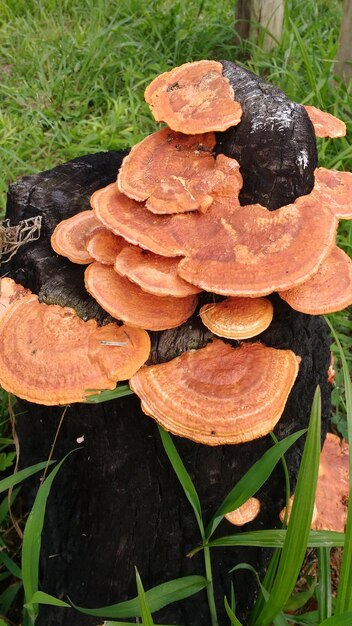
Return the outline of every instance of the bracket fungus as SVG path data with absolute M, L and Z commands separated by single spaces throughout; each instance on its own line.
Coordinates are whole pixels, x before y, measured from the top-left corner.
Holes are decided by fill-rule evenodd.
M 241 106 L 234 98 L 234 93 L 229 81 L 223 74 L 223 67 L 220 62 L 204 60 L 191 63 L 187 63 L 155 78 L 145 91 L 145 98 L 150 107 L 156 121 L 164 121 L 173 130 L 192 135 L 212 131 L 223 131 L 230 127 L 237 125 L 240 121 L 242 112 Z
M 85 284 L 87 290 L 110 315 L 124 321 L 133 326 L 151 330 L 163 330 L 179 326 L 191 316 L 197 306 L 197 297 L 193 295 L 180 298 L 168 296 L 162 297 L 145 292 L 136 284 L 121 276 L 110 267 L 95 262 L 88 266 L 85 273 Z
M 12 303 L 31 293 L 28 289 L 24 288 L 22 285 L 18 284 L 12 279 L 8 277 L 0 278 L 0 318 L 3 316 Z
M 227 298 L 219 303 L 207 304 L 200 308 L 200 316 L 204 325 L 212 331 L 215 335 L 232 339 L 240 340 L 250 338 L 258 335 L 266 329 L 270 324 L 273 318 L 273 306 L 270 300 L 263 298 Z
M 291 350 L 277 350 L 258 343 L 244 343 L 237 349 L 217 339 L 200 350 L 186 352 L 167 363 L 143 367 L 131 378 L 130 385 L 133 391 L 141 398 L 143 411 L 152 417 L 167 430 L 173 433 L 207 445 L 233 444 L 251 440 L 263 436 L 272 430 L 283 412 L 287 398 L 297 376 L 300 360 Z
M 89 390 L 113 389 L 118 381 L 127 379 L 140 368 L 147 359 L 150 351 L 150 338 L 144 330 L 121 326 L 114 323 L 101 327 L 93 320 L 85 322 L 77 316 L 73 309 L 40 303 L 36 295 L 27 295 L 12 303 L 0 320 L 0 383 L 3 388 L 26 400 L 46 405 L 67 404 L 73 402 L 84 402 Z
M 72 262 L 80 264 L 88 264 L 94 260 L 89 254 L 86 247 L 86 241 L 96 230 L 102 226 L 90 209 L 79 213 L 59 223 L 55 229 L 51 237 L 51 244 L 53 249 L 59 254 L 65 256 Z
M 86 244 L 86 248 L 92 260 L 94 260 L 105 265 L 113 265 L 117 256 L 127 244 L 125 240 L 122 238 L 113 234 L 112 232 L 102 226 L 87 237 Z
M 161 256 L 132 245 L 126 245 L 115 259 L 114 268 L 117 273 L 138 284 L 146 292 L 161 296 L 172 296 L 180 298 L 199 293 L 201 289 L 184 281 L 177 273 L 179 258 Z
M 242 526 L 254 520 L 258 515 L 260 511 L 261 505 L 260 500 L 254 497 L 250 497 L 242 506 L 228 513 L 224 516 L 227 521 L 236 526 Z
M 315 133 L 317 137 L 326 138 L 326 137 L 333 138 L 338 138 L 346 135 L 346 124 L 331 114 L 323 111 L 313 106 L 305 105 L 305 109 L 314 127 Z
M 330 313 L 344 309 L 352 304 L 352 261 L 343 250 L 335 246 L 320 266 L 317 272 L 308 280 L 301 285 L 286 291 L 280 291 L 279 295 L 284 300 L 294 309 L 301 312 L 316 315 L 321 315 Z
M 341 440 L 338 436 L 328 432 L 327 434 L 320 457 L 318 477 L 315 499 L 315 503 L 311 527 L 314 530 L 327 530 L 339 532 L 344 532 L 347 519 L 347 512 L 349 493 L 349 446 L 346 442 Z M 283 521 L 285 514 L 285 508 L 280 512 L 280 520 Z M 289 513 L 293 502 L 294 496 L 291 496 L 290 500 Z

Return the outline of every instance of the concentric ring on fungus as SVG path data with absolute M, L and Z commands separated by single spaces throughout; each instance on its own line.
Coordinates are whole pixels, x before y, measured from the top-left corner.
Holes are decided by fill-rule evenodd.
M 258 343 L 244 343 L 237 349 L 217 339 L 204 348 L 187 352 L 166 363 L 143 367 L 130 379 L 130 387 L 141 399 L 142 410 L 156 420 L 162 427 L 176 435 L 188 438 L 194 441 L 208 445 L 236 444 L 261 437 L 272 430 L 282 414 L 289 394 L 297 375 L 300 359 L 291 350 L 277 350 Z
M 148 358 L 150 350 L 150 338 L 144 330 L 112 323 L 100 328 L 95 320 L 82 321 L 72 308 L 40 303 L 36 295 L 29 295 L 13 303 L 0 320 L 0 384 L 6 390 L 26 400 L 46 405 L 68 404 L 74 402 L 84 402 L 90 390 L 114 389 L 118 381 L 127 379 L 135 373 Z M 119 345 L 106 345 L 105 342 L 113 342 Z

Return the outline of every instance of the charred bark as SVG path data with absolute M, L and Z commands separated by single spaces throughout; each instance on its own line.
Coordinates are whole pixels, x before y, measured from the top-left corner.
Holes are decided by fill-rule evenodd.
M 203 574 L 202 555 L 189 559 L 185 556 L 200 540 L 192 512 L 162 448 L 155 423 L 141 412 L 138 399 L 131 396 L 103 405 L 72 404 L 67 410 L 54 455 L 57 460 L 77 446 L 77 438 L 85 437 L 80 449 L 69 457 L 57 476 L 49 499 L 42 543 L 41 578 L 43 590 L 62 598 L 70 597 L 75 604 L 96 607 L 124 600 L 136 595 L 134 565 L 138 568 L 146 588 L 186 574 Z M 33 176 L 23 178 L 10 188 L 7 216 L 14 222 L 40 213 L 43 217 L 42 237 L 39 241 L 23 247 L 5 270 L 17 281 L 36 292 L 43 302 L 73 306 L 84 319 L 95 317 L 101 324 L 109 317 L 84 291 L 82 269 L 59 257 L 50 248 L 49 235 L 60 220 L 88 207 L 90 195 L 97 189 L 113 181 L 123 155 L 113 152 L 87 156 Z M 330 396 L 327 374 L 330 359 L 328 333 L 325 323 L 319 318 L 297 313 L 277 297 L 273 296 L 275 311 L 273 323 L 257 340 L 278 348 L 289 348 L 302 357 L 300 373 L 275 433 L 280 438 L 307 425 L 313 396 L 317 383 L 322 387 L 324 430 L 329 420 Z M 229 490 L 270 445 L 270 437 L 265 437 L 254 442 L 235 446 L 210 447 L 175 438 L 176 444 L 199 493 L 206 521 L 210 517 Z M 20 414 L 16 419 L 21 451 L 21 465 L 25 466 L 47 458 L 63 409 L 59 407 L 46 407 L 20 402 Z M 155 362 L 166 361 L 187 349 L 200 347 L 212 337 L 202 326 L 196 313 L 191 320 L 178 329 L 153 334 L 151 359 Z M 223 595 L 229 592 L 231 579 L 227 572 L 238 561 L 252 562 L 261 569 L 266 557 L 258 550 L 236 549 L 226 550 L 218 549 L 213 552 L 215 587 L 219 608 L 223 603 Z M 162 623 L 204 626 L 209 623 L 205 592 L 165 608 L 156 616 Z M 258 494 L 263 504 L 261 514 L 250 528 L 263 528 L 276 526 L 284 495 L 284 479 L 279 466 Z M 73 610 L 42 606 L 37 626 L 84 626 L 101 624 L 102 619 L 83 616 Z M 284 185 L 289 202 L 298 188 L 302 194 L 309 191 L 315 160 L 314 150 L 305 186 L 295 168 L 288 173 L 296 179 Z M 250 582 L 242 574 L 236 583 L 241 611 L 250 607 L 253 594 Z M 301 440 L 287 456 L 293 484 L 296 478 L 303 444 Z M 276 199 L 277 183 L 272 168 L 268 166 L 269 192 L 259 192 L 256 183 L 250 201 L 254 202 L 258 192 Z M 229 133 L 220 143 L 231 154 L 234 139 Z M 230 534 L 234 530 L 224 521 L 218 530 L 218 534 Z M 220 607 L 220 624 L 225 619 Z M 245 147 L 241 146 L 241 156 L 246 154 Z M 32 498 L 36 488 L 32 481 Z M 256 145 L 265 142 L 258 137 Z

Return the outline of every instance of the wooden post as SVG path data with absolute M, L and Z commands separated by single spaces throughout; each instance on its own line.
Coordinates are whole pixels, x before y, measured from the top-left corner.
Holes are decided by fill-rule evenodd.
M 275 40 L 280 41 L 282 33 L 284 10 L 284 0 L 238 0 L 236 10 L 236 18 L 235 29 L 238 35 L 242 38 L 248 39 L 258 44 L 260 36 L 264 30 L 269 31 L 264 35 L 263 49 L 268 52 L 275 46 Z

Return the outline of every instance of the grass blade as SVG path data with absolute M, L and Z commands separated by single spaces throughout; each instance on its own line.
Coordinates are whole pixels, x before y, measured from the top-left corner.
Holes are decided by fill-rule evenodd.
M 319 621 L 322 622 L 332 615 L 332 594 L 331 585 L 330 562 L 330 549 L 320 547 L 317 552 L 318 560 L 318 584 L 316 590 L 316 596 L 318 605 Z
M 32 597 L 31 604 L 40 604 L 52 606 L 71 608 L 71 605 L 51 595 L 41 591 L 36 591 Z
M 222 547 L 232 547 L 241 546 L 271 548 L 283 548 L 286 538 L 287 530 L 279 529 L 272 529 L 268 530 L 237 533 L 229 536 L 220 537 L 206 544 L 209 548 Z M 308 547 L 313 548 L 321 548 L 342 547 L 344 543 L 345 534 L 333 531 L 310 531 L 308 538 Z M 200 546 L 190 551 L 188 556 L 192 557 L 200 551 L 204 549 L 204 546 Z
M 0 483 L 0 493 L 6 491 L 19 483 L 33 475 L 43 469 L 48 465 L 46 461 L 31 466 L 22 470 L 21 470 L 14 474 L 1 480 Z
M 51 488 L 53 482 L 62 465 L 73 451 L 63 458 L 52 471 L 39 488 L 31 511 L 26 524 L 23 537 L 22 552 L 22 574 L 25 598 L 25 601 L 28 606 L 28 612 L 30 619 L 34 620 L 37 613 L 37 607 L 32 602 L 33 595 L 38 589 L 39 562 L 41 542 L 41 536 L 44 520 L 46 504 Z
M 202 538 L 204 538 L 204 527 L 202 519 L 201 507 L 198 495 L 194 485 L 181 459 L 169 433 L 165 431 L 162 427 L 158 426 L 160 435 L 164 449 L 184 491 L 186 496 L 192 507 L 199 527 Z
M 289 436 L 273 446 L 268 450 L 264 454 L 247 472 L 225 498 L 210 522 L 206 530 L 206 539 L 208 540 L 222 520 L 225 514 L 239 507 L 247 500 L 256 493 L 269 477 L 278 462 L 283 455 L 307 430 L 301 430 Z
M 88 403 L 96 404 L 124 397 L 131 394 L 132 396 L 133 392 L 128 385 L 119 385 L 113 390 L 106 390 L 101 392 L 86 396 L 85 402 Z M 87 390 L 86 389 L 87 393 L 96 391 L 94 390 Z
M 321 395 L 319 386 L 315 393 L 312 406 L 309 427 L 298 477 L 295 496 L 285 540 L 280 559 L 278 569 L 269 599 L 255 622 L 255 626 L 268 626 L 283 609 L 293 591 L 304 557 L 309 537 L 310 527 L 313 510 L 318 472 L 320 453 Z
M 352 612 L 346 612 L 341 614 L 332 616 L 325 620 L 319 625 L 321 626 L 351 626 L 352 622 Z
M 352 611 L 352 511 L 352 454 L 350 449 L 349 462 L 349 499 L 347 520 L 345 534 L 345 543 L 339 580 L 335 610 L 336 615 Z M 347 419 L 347 428 L 350 445 L 352 445 L 352 385 L 348 365 L 338 337 L 329 319 L 325 318 L 329 326 L 335 342 L 339 351 L 342 365 L 344 381 Z
M 242 626 L 241 622 L 238 619 L 235 614 L 232 610 L 227 600 L 226 595 L 224 599 L 225 609 L 227 614 L 230 620 L 230 623 L 234 626 Z
M 139 573 L 136 567 L 136 580 L 138 596 L 143 626 L 154 626 L 154 624 L 151 612 L 148 603 L 144 590 L 142 582 Z
M 151 589 L 145 592 L 146 597 L 151 611 L 154 612 L 164 607 L 173 602 L 184 599 L 197 593 L 207 586 L 207 581 L 205 577 L 199 576 L 187 576 L 181 578 L 166 582 Z M 133 599 L 116 604 L 93 609 L 82 608 L 72 603 L 70 604 L 80 612 L 89 615 L 110 618 L 125 618 L 140 617 L 141 613 L 138 596 Z

